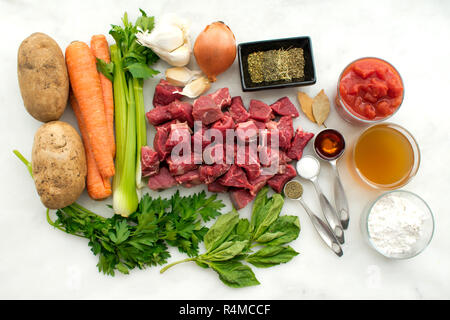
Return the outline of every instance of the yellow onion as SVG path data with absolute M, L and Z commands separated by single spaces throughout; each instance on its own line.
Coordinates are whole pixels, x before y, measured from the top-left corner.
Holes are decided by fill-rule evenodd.
M 216 81 L 216 76 L 227 70 L 234 62 L 236 55 L 236 41 L 234 35 L 228 26 L 219 20 L 207 26 L 198 36 L 194 45 L 194 54 L 197 62 L 200 68 L 208 77 L 211 82 Z

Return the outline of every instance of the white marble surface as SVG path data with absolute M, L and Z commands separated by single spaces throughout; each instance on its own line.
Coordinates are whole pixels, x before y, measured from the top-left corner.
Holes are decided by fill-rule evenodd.
M 449 36 L 450 26 L 450 1 L 300 1 L 111 1 L 26 1 L 0 0 L 0 27 L 2 31 L 0 99 L 4 114 L 0 119 L 1 170 L 0 255 L 0 298 L 151 299 L 337 299 L 351 298 L 406 299 L 450 298 L 450 222 L 448 198 L 450 145 L 448 92 L 450 88 Z M 408 128 L 418 140 L 422 153 L 422 162 L 417 177 L 404 188 L 417 193 L 427 200 L 434 212 L 436 220 L 436 234 L 428 249 L 416 258 L 404 261 L 389 261 L 378 255 L 364 243 L 359 227 L 359 217 L 365 205 L 381 193 L 362 187 L 350 173 L 345 159 L 339 165 L 351 208 L 351 221 L 342 258 L 337 258 L 321 243 L 304 211 L 292 203 L 286 202 L 283 213 L 299 214 L 302 226 L 301 236 L 291 245 L 301 254 L 288 264 L 268 269 L 254 269 L 261 286 L 236 290 L 223 286 L 213 271 L 201 269 L 194 264 L 179 265 L 161 276 L 158 268 L 134 271 L 128 276 L 118 275 L 114 278 L 102 275 L 96 269 L 97 258 L 91 254 L 86 241 L 52 229 L 46 222 L 45 213 L 26 170 L 12 154 L 12 149 L 17 148 L 30 158 L 33 136 L 40 123 L 27 114 L 22 103 L 16 77 L 16 54 L 20 42 L 31 33 L 41 31 L 53 37 L 63 49 L 74 39 L 88 41 L 92 34 L 109 32 L 109 24 L 118 24 L 125 10 L 135 19 L 140 7 L 157 16 L 165 12 L 174 11 L 191 18 L 193 39 L 208 23 L 217 20 L 225 21 L 235 33 L 238 42 L 304 35 L 311 36 L 317 73 L 317 84 L 304 89 L 308 94 L 316 94 L 322 87 L 332 97 L 335 93 L 337 77 L 347 63 L 361 56 L 377 56 L 390 61 L 402 75 L 406 91 L 403 107 L 391 120 Z M 212 88 L 227 86 L 233 95 L 242 95 L 246 104 L 250 98 L 257 98 L 269 103 L 286 94 L 295 102 L 296 88 L 242 94 L 240 86 L 237 61 Z M 342 130 L 350 147 L 362 129 L 348 125 L 332 110 L 328 126 Z M 326 193 L 331 196 L 330 170 L 325 164 L 320 181 Z M 305 198 L 314 210 L 320 208 L 311 186 L 305 182 Z M 84 194 L 80 202 L 100 212 L 107 212 L 104 203 L 94 203 Z M 146 105 L 150 106 L 155 80 L 146 82 L 145 93 Z M 303 116 L 294 123 L 317 133 L 317 128 Z M 68 108 L 62 119 L 74 124 L 73 112 Z M 171 248 L 173 262 L 183 256 Z M 157 67 L 162 71 L 167 66 L 160 62 Z M 229 208 L 230 203 L 227 197 L 222 197 Z M 249 216 L 247 207 L 241 214 Z M 313 152 L 309 145 L 305 154 Z M 173 190 L 162 193 L 168 196 Z

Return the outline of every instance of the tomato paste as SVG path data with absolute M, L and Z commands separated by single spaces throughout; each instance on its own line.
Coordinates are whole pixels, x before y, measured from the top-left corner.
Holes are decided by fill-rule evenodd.
M 402 102 L 404 89 L 401 77 L 394 67 L 385 61 L 375 58 L 363 58 L 352 63 L 342 73 L 339 84 L 340 102 L 344 104 L 346 110 L 350 112 L 358 118 L 366 120 L 379 120 L 387 117 L 394 113 Z

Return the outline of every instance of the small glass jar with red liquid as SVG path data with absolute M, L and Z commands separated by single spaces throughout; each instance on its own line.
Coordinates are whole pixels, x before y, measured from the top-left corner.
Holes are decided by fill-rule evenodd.
M 344 151 L 345 147 L 345 141 L 342 135 L 338 131 L 331 129 L 325 129 L 319 133 L 316 137 L 314 141 L 314 149 L 317 155 L 321 158 L 328 161 L 336 159 L 340 157 Z

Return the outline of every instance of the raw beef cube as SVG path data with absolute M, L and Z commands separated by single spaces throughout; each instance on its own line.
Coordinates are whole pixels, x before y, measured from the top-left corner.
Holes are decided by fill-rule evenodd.
M 260 174 L 257 178 L 253 179 L 249 179 L 249 182 L 251 186 L 252 186 L 250 190 L 249 189 L 250 194 L 255 196 L 267 183 L 274 175 L 272 175 Z
M 251 195 L 249 191 L 244 189 L 235 189 L 230 192 L 230 197 L 232 202 L 234 206 L 237 210 L 241 209 L 248 205 L 255 197 L 254 195 Z
M 201 184 L 200 178 L 199 171 L 200 170 L 196 169 L 179 176 L 176 176 L 175 179 L 179 184 L 183 184 L 183 186 L 189 188 L 195 185 L 197 185 Z
M 266 123 L 261 121 L 256 121 L 258 120 L 251 119 L 259 130 L 262 130 L 266 128 Z
M 183 158 L 185 157 L 178 157 L 174 158 L 170 157 L 167 158 L 166 161 L 169 167 L 170 174 L 175 176 L 178 175 L 182 175 L 189 171 L 194 170 L 198 168 L 198 165 L 194 163 L 194 157 L 192 153 L 191 156 L 186 159 Z
M 209 184 L 208 185 L 208 191 L 210 192 L 219 193 L 223 193 L 228 191 L 228 187 L 226 186 L 221 185 L 219 182 L 215 181 Z
M 194 120 L 201 121 L 204 125 L 208 125 L 222 118 L 223 114 L 220 107 L 216 105 L 213 99 L 209 96 L 201 96 L 194 101 L 193 108 L 193 116 Z
M 172 115 L 169 111 L 169 106 L 162 106 L 154 108 L 145 114 L 148 120 L 152 125 L 156 126 L 171 120 L 174 119 Z
M 278 122 L 277 127 L 279 134 L 279 147 L 286 150 L 290 148 L 292 139 L 294 134 L 293 123 L 292 118 L 289 116 L 282 116 Z
M 248 180 L 255 179 L 260 175 L 261 167 L 258 157 L 258 153 L 255 145 L 254 149 L 251 145 L 247 146 L 237 146 L 236 158 L 235 162 L 237 165 L 245 170 Z
M 176 181 L 169 172 L 169 170 L 165 167 L 161 167 L 159 173 L 155 175 L 150 177 L 148 181 L 148 187 L 152 190 L 160 190 L 167 189 L 171 187 L 176 185 L 177 183 Z
M 207 146 L 203 152 L 203 161 L 204 163 L 209 165 L 214 164 L 219 164 L 224 163 L 225 153 L 223 144 L 218 144 L 214 143 L 216 144 L 211 144 Z
M 279 154 L 280 164 L 287 164 L 293 161 L 292 159 L 287 156 L 286 152 L 282 151 L 284 150 L 279 150 Z
M 190 127 L 193 127 L 194 123 L 194 120 L 192 114 L 192 106 L 190 103 L 186 102 L 182 102 L 178 100 L 173 101 L 168 107 L 168 110 L 171 115 L 173 119 L 177 119 L 181 122 L 187 122 Z
M 277 193 L 281 193 L 286 182 L 287 182 L 293 178 L 297 175 L 295 168 L 292 165 L 288 164 L 284 173 L 282 174 L 278 174 L 273 177 L 267 182 L 270 187 Z
M 235 127 L 235 124 L 232 117 L 229 114 L 225 113 L 222 118 L 215 122 L 214 123 L 211 127 L 211 129 L 215 129 L 220 130 L 225 140 L 227 130 L 231 129 L 232 131 Z M 225 142 L 225 141 L 226 140 L 222 141 Z
M 168 156 L 169 152 L 170 151 L 166 149 L 166 142 L 168 138 L 169 133 L 170 129 L 164 126 L 158 126 L 160 127 L 156 127 L 156 132 L 153 143 L 153 146 L 155 150 L 158 154 L 159 155 L 159 159 L 162 161 Z
M 274 118 L 271 107 L 261 101 L 254 99 L 253 98 L 250 102 L 250 106 L 249 110 L 251 118 L 262 122 L 267 122 L 272 119 Z
M 219 177 L 218 182 L 225 186 L 250 189 L 251 187 L 249 183 L 246 175 L 244 171 L 240 167 L 235 164 L 233 164 L 229 170 L 220 178 Z
M 248 121 L 246 122 L 242 122 L 237 124 L 235 131 L 238 140 L 244 143 L 249 141 L 253 141 L 257 139 L 258 129 L 254 122 L 252 121 Z
M 250 118 L 250 114 L 248 112 L 245 108 L 243 104 L 242 98 L 239 96 L 237 96 L 232 98 L 231 103 L 231 107 L 230 105 L 229 111 L 235 123 L 246 122 Z
M 299 113 L 297 109 L 288 97 L 285 97 L 281 98 L 271 105 L 270 106 L 275 113 L 282 116 L 289 116 L 293 118 L 298 117 Z
M 208 184 L 214 182 L 216 179 L 224 174 L 230 169 L 231 165 L 226 163 L 222 163 L 224 164 L 205 165 L 201 165 L 199 168 L 200 175 L 200 179 L 203 183 Z
M 164 106 L 169 105 L 169 104 L 177 99 L 181 99 L 183 96 L 178 92 L 182 92 L 182 88 L 171 85 L 167 80 L 161 79 L 157 86 L 155 87 L 155 91 L 153 99 L 153 105 L 156 107 Z
M 187 123 L 188 122 L 181 122 L 183 123 L 179 123 L 171 124 L 170 128 L 170 132 L 167 139 L 166 144 L 166 150 L 168 151 L 172 150 L 172 148 L 180 143 L 191 143 L 191 134 L 192 132 L 190 128 Z
M 148 177 L 157 174 L 159 171 L 159 163 L 160 165 L 159 157 L 158 153 L 151 148 L 147 146 L 143 146 L 141 149 L 141 164 L 142 176 L 144 177 Z
M 314 133 L 305 132 L 300 128 L 298 128 L 295 135 L 290 147 L 286 154 L 289 158 L 297 160 L 300 160 L 302 156 L 303 152 L 303 150 L 309 141 L 314 137 Z
M 222 88 L 213 93 L 208 95 L 209 96 L 210 96 L 218 107 L 222 108 L 228 106 L 230 106 L 231 102 L 231 97 L 228 88 Z

